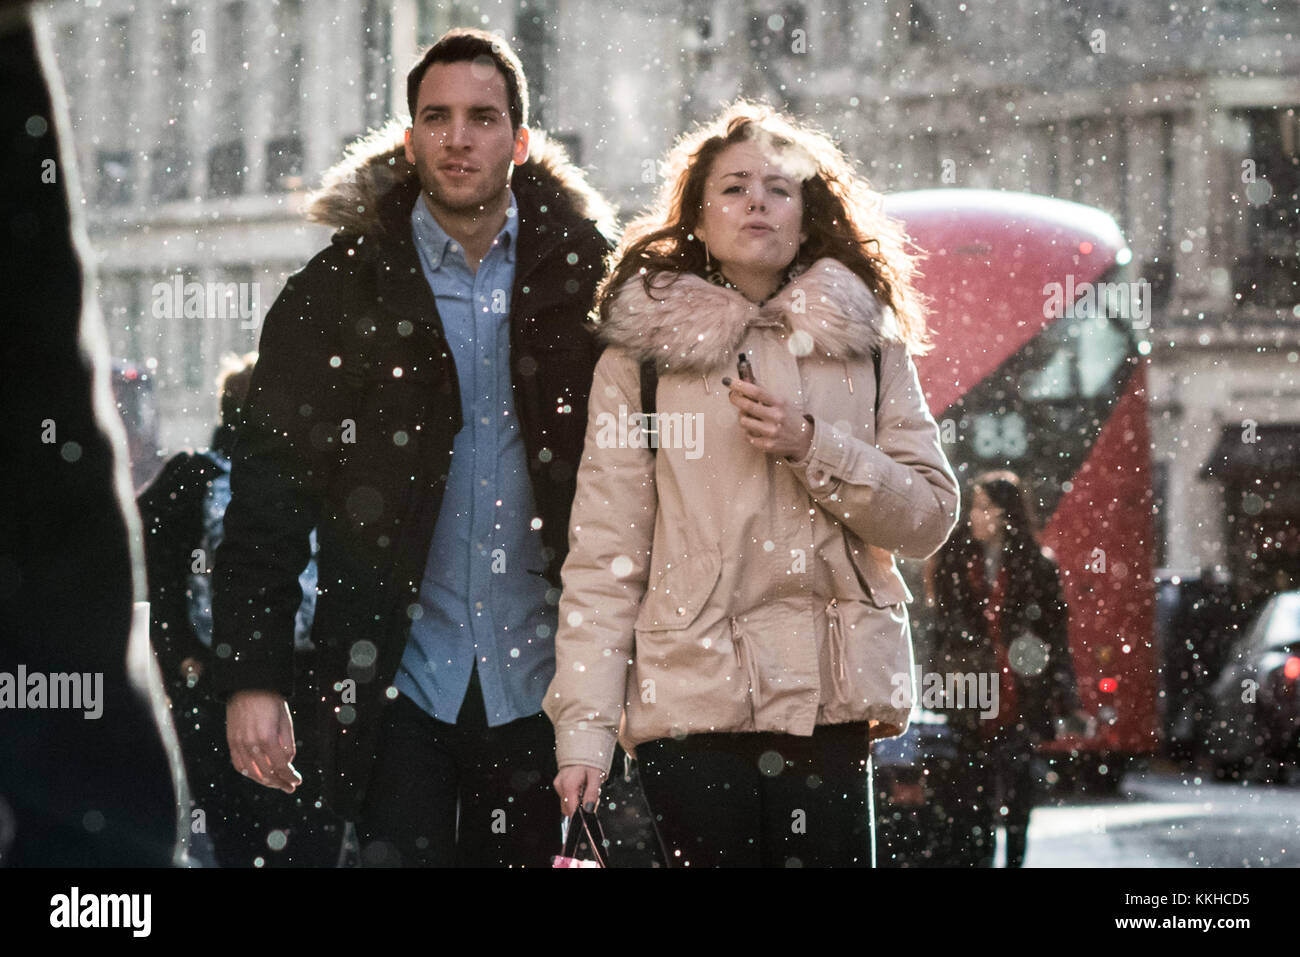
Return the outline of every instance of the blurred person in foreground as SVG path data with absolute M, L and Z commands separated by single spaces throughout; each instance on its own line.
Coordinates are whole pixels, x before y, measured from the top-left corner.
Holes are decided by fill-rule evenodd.
M 1008 470 L 983 473 L 972 480 L 968 515 L 941 550 L 927 564 L 928 585 L 934 605 L 937 661 L 947 673 L 997 674 L 998 710 L 993 718 L 981 719 L 978 705 L 949 711 L 950 722 L 971 759 L 988 767 L 993 793 L 1005 823 L 1007 868 L 1021 867 L 1026 853 L 1029 818 L 1040 785 L 1035 776 L 1034 753 L 1037 743 L 1054 739 L 1058 727 L 1079 734 L 1093 722 L 1080 707 L 1068 637 L 1068 613 L 1053 553 L 1038 543 L 1032 506 L 1019 478 Z
M 316 803 L 320 795 L 319 780 L 291 795 L 261 787 L 236 772 L 227 757 L 224 705 L 211 696 L 212 627 L 211 608 L 211 560 L 223 536 L 223 521 L 230 496 L 230 462 L 257 356 L 226 357 L 217 384 L 220 397 L 220 420 L 207 450 L 177 452 L 137 499 L 143 523 L 150 596 L 152 640 L 168 690 L 191 791 L 205 831 L 210 835 L 218 863 L 224 867 L 276 866 L 331 866 L 338 862 L 342 825 Z M 315 649 L 309 638 L 315 604 L 317 571 L 314 557 L 300 578 L 302 594 L 295 622 L 295 709 L 303 718 L 294 731 L 302 766 L 316 770 L 313 707 Z
M 162 867 L 187 864 L 188 835 L 178 810 L 189 801 L 182 768 L 168 757 L 177 747 L 161 683 L 149 646 L 144 609 L 145 581 L 137 515 L 130 495 L 125 435 L 108 386 L 110 363 L 102 317 L 94 297 L 94 260 L 86 237 L 66 103 L 48 36 L 37 12 L 0 0 L 0 175 L 6 186 L 0 198 L 0 277 L 6 292 L 5 334 L 0 349 L 0 405 L 7 425 L 0 432 L 0 792 L 0 867 Z M 32 693 L 61 675 L 93 680 L 96 701 L 63 708 L 40 706 Z M 25 671 L 28 687 L 15 679 Z
M 630 227 L 599 297 L 599 335 L 607 346 L 596 368 L 560 603 L 556 675 L 544 705 L 556 728 L 559 771 L 555 783 L 565 814 L 596 802 L 619 736 L 640 762 L 641 781 L 670 866 L 871 866 L 872 859 L 869 739 L 900 734 L 907 725 L 913 679 L 907 592 L 893 556 L 929 556 L 943 543 L 957 516 L 958 491 L 911 359 L 927 347 L 924 313 L 911 284 L 913 267 L 900 226 L 880 213 L 879 198 L 826 136 L 766 107 L 741 102 L 680 142 L 667 157 L 665 183 L 657 205 Z M 655 449 L 633 424 L 654 404 Z

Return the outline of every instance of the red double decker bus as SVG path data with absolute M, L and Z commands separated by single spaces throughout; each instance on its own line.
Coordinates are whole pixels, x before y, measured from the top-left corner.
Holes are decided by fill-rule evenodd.
M 952 464 L 964 480 L 988 469 L 1008 468 L 1020 475 L 1032 492 L 1041 522 L 1040 540 L 1056 553 L 1069 610 L 1070 642 L 1083 708 L 1099 717 L 1095 733 L 1061 738 L 1043 747 L 1058 768 L 1095 789 L 1115 783 L 1129 758 L 1154 752 L 1158 742 L 1158 660 L 1154 640 L 1153 521 L 1146 385 L 1150 291 L 1132 275 L 1130 252 L 1113 217 L 1095 208 L 1043 196 L 987 190 L 935 189 L 886 196 L 886 212 L 903 222 L 913 241 L 926 253 L 918 286 L 930 299 L 936 350 L 918 361 L 918 370 Z M 924 606 L 916 602 L 919 664 L 926 666 Z M 921 562 L 903 568 L 914 593 L 923 595 Z

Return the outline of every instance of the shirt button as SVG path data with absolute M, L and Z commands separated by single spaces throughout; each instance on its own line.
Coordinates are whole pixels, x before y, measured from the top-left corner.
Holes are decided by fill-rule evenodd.
M 675 610 L 678 616 L 684 616 L 686 613 L 686 609 L 683 607 L 679 607 Z

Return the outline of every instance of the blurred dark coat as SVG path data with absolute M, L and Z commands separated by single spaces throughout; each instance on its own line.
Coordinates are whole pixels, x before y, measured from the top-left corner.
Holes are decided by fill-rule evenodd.
M 177 744 L 144 627 L 132 630 L 134 598 L 144 599 L 144 581 L 125 461 L 125 438 L 108 389 L 109 358 L 98 310 L 82 294 L 93 287 L 83 273 L 77 245 L 85 243 L 70 147 L 62 152 L 56 130 L 68 131 L 67 119 L 52 103 L 31 28 L 22 14 L 0 23 L 0 123 L 6 143 L 0 159 L 5 188 L 0 194 L 0 282 L 5 290 L 5 330 L 0 345 L 0 402 L 6 426 L 0 433 L 0 672 L 102 674 L 102 715 L 89 721 L 80 709 L 0 710 L 0 865 L 80 868 L 167 866 L 178 860 L 178 800 L 188 803 L 183 772 L 168 756 Z M 55 160 L 55 181 L 43 179 L 48 161 Z
M 338 227 L 333 243 L 290 280 L 265 319 L 247 406 L 234 451 L 231 500 L 215 565 L 214 638 L 216 692 L 267 688 L 292 697 L 294 620 L 301 596 L 298 577 L 309 559 L 308 532 L 317 529 L 320 589 L 312 638 L 320 650 L 318 695 L 326 795 L 338 813 L 353 818 L 359 809 L 374 757 L 378 717 L 400 664 L 446 483 L 454 437 L 463 426 L 456 369 L 412 237 L 410 213 L 421 192 L 414 169 L 404 158 L 400 128 L 376 134 L 330 175 L 308 211 L 312 218 Z M 535 134 L 531 158 L 511 176 L 521 222 L 510 317 L 510 362 L 515 398 L 555 601 L 568 540 L 568 522 L 587 419 L 587 401 L 599 348 L 585 323 L 610 245 L 598 225 L 608 210 L 557 148 Z
M 1023 731 L 1039 741 L 1054 738 L 1054 719 L 1071 715 L 1080 707 L 1068 638 L 1068 612 L 1060 582 L 1057 564 L 1049 550 L 1043 549 L 1027 556 L 1022 568 L 1014 573 L 1005 553 L 1002 560 L 1007 569 L 1007 583 L 999 619 L 999 632 L 1006 645 L 1027 633 L 1045 642 L 1048 658 L 1045 668 L 1033 675 L 1012 670 Z M 935 602 L 934 615 L 936 666 L 945 671 L 987 673 L 997 671 L 995 651 L 983 610 L 983 604 L 973 592 L 968 578 L 968 563 L 984 561 L 978 549 L 966 551 L 956 535 L 936 559 L 934 577 Z M 967 716 L 978 714 L 967 708 Z
M 201 547 L 204 537 L 203 509 L 210 483 L 225 473 L 212 457 L 201 452 L 182 451 L 168 460 L 161 471 L 139 495 L 137 503 L 142 519 L 151 615 L 151 639 L 160 664 L 164 681 L 169 688 L 186 683 L 180 673 L 180 665 L 187 658 L 197 659 L 206 670 L 210 663 L 210 651 L 200 640 L 191 618 L 188 571 L 193 561 L 193 550 Z

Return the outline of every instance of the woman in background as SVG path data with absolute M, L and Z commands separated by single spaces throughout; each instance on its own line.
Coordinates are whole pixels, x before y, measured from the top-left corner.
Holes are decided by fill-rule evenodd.
M 927 566 L 934 609 L 940 668 L 950 673 L 998 673 L 998 712 L 993 718 L 981 720 L 977 706 L 951 713 L 951 721 L 973 759 L 987 764 L 994 778 L 999 806 L 1004 809 L 1008 867 L 1021 867 L 1026 849 L 1027 831 L 1036 785 L 1032 761 L 1036 744 L 1054 738 L 1056 718 L 1076 724 L 1089 720 L 1080 709 L 1068 639 L 1068 614 L 1054 557 L 1037 542 L 1031 505 L 1019 478 L 1008 470 L 981 474 L 972 481 L 968 516 Z

